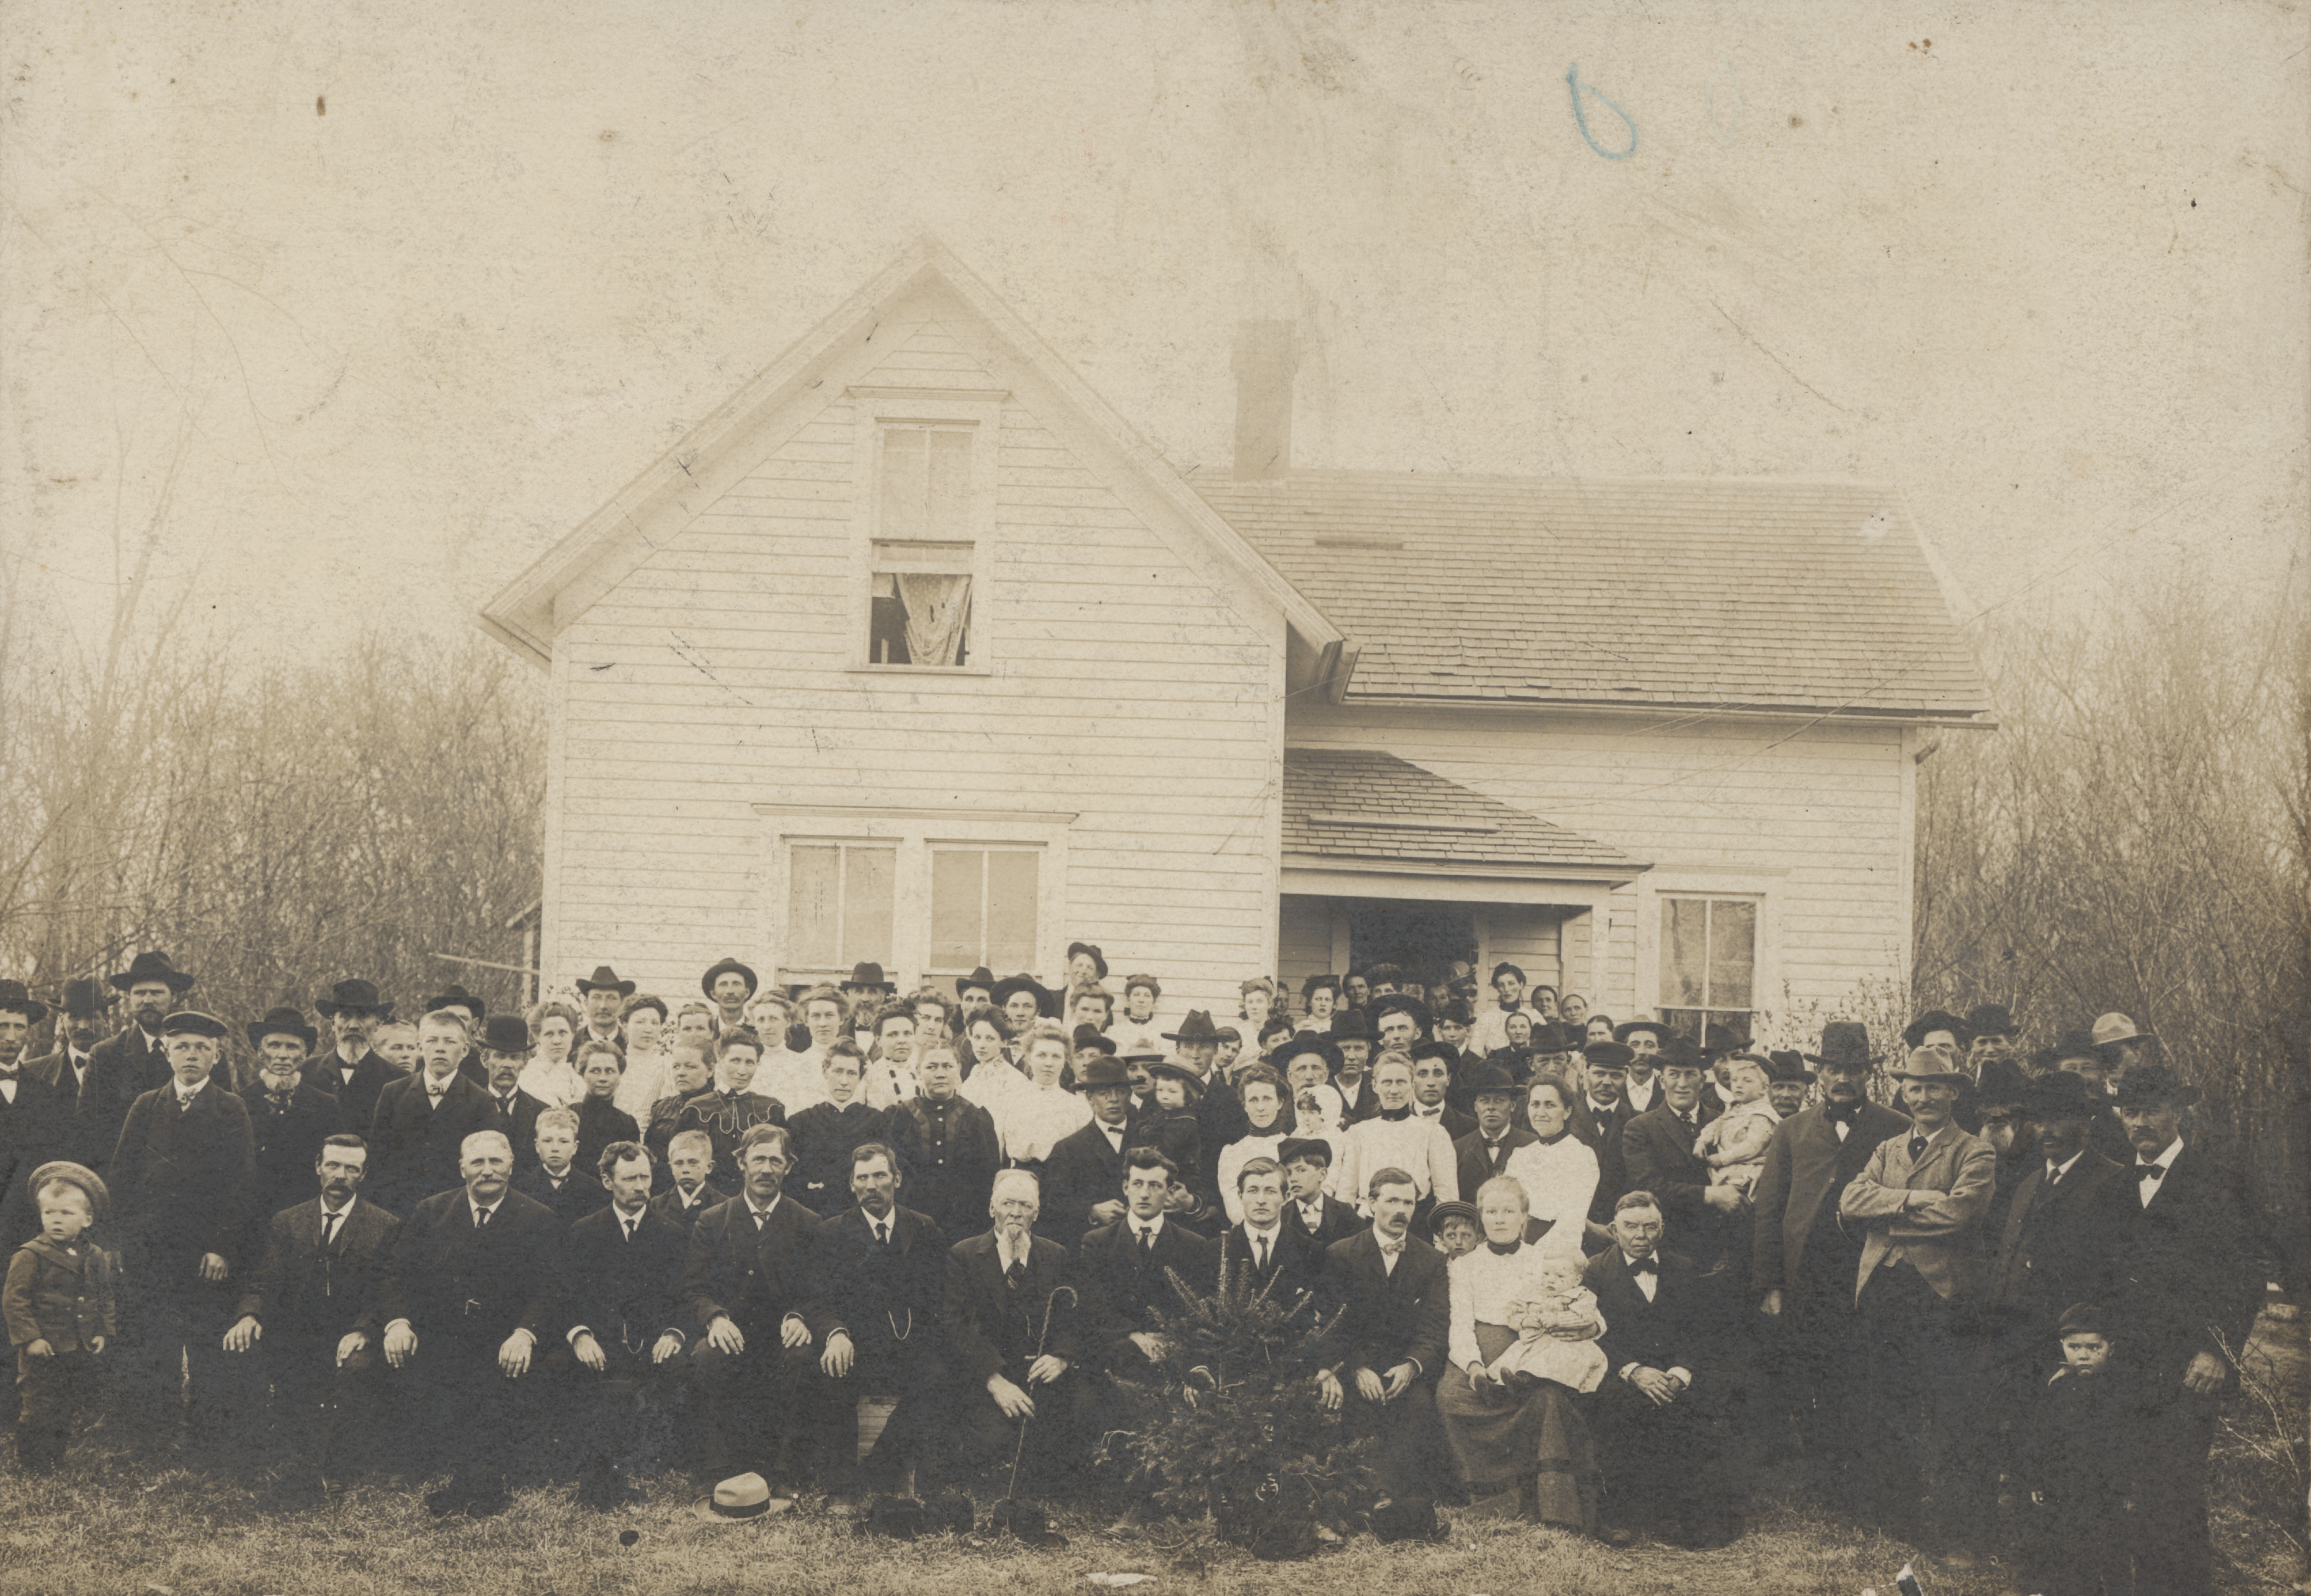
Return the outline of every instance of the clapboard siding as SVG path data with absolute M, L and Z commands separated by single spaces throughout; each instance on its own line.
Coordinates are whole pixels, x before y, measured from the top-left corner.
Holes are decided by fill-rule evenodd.
M 1476 972 L 1481 989 L 1475 1007 L 1479 1015 L 1498 1006 L 1490 986 L 1491 969 L 1502 961 L 1515 964 L 1524 972 L 1529 983 L 1561 988 L 1563 975 L 1557 917 L 1555 913 L 1527 905 L 1493 904 L 1480 911 L 1482 930 L 1482 967 Z
M 1013 390 L 990 440 L 996 465 L 989 582 L 973 597 L 972 671 L 949 674 L 856 668 L 858 418 L 840 385 L 821 410 L 756 440 L 736 481 L 563 630 L 556 641 L 561 794 L 553 891 L 554 981 L 607 960 L 655 990 L 689 990 L 704 964 L 728 952 L 773 964 L 787 906 L 767 901 L 778 868 L 757 804 L 951 810 L 931 834 L 967 837 L 974 810 L 1069 812 L 1066 919 L 1057 938 L 1101 942 L 1115 966 L 1160 971 L 1167 1011 L 1233 1008 L 1235 983 L 1272 961 L 1284 641 L 1282 617 L 1243 592 L 1223 589 L 1178 553 L 1192 528 L 1149 526 L 1068 443 L 1075 418 L 1037 414 L 1032 374 L 992 368 L 972 352 L 985 342 L 916 314 L 878 326 L 871 344 L 889 352 L 844 380 L 852 388 Z

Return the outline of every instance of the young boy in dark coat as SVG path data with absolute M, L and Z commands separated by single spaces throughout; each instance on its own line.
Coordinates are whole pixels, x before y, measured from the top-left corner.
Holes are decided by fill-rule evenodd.
M 0 1310 L 17 1362 L 17 1383 L 22 1400 L 17 1452 L 19 1466 L 29 1473 L 52 1470 L 61 1462 L 75 1416 L 94 1404 L 100 1376 L 98 1359 L 115 1333 L 116 1297 L 110 1259 L 83 1234 L 106 1200 L 100 1178 L 79 1165 L 57 1164 L 37 1170 L 30 1186 L 42 1230 L 13 1254 L 0 1290 Z
M 2065 1313 L 2057 1332 L 2065 1362 L 2040 1391 L 2019 1460 L 2019 1483 L 2028 1493 L 2025 1588 L 2049 1596 L 2125 1596 L 2132 1592 L 2130 1497 L 2141 1451 L 2139 1385 L 2113 1351 L 2115 1328 L 2097 1307 L 2081 1304 Z

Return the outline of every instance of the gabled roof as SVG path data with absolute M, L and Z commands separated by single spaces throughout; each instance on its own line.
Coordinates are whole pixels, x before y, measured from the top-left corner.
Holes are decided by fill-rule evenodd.
M 950 292 L 990 332 L 998 344 L 1072 413 L 1069 419 L 1089 428 L 1263 600 L 1275 607 L 1329 671 L 1343 640 L 1321 611 L 1285 580 L 981 280 L 935 240 L 926 236 L 827 317 L 483 607 L 478 621 L 485 631 L 542 666 L 551 660 L 552 641 L 599 592 L 622 554 L 631 557 L 711 504 L 719 490 L 716 473 L 782 407 L 800 397 L 842 354 L 870 340 L 885 310 L 905 297 L 934 286 Z
M 1912 719 L 1987 715 L 1992 698 L 1898 495 L 1887 487 L 1849 483 L 1736 479 L 1579 481 L 1309 471 L 1271 481 L 1199 481 L 1199 492 L 1341 630 L 1356 661 L 1344 699 L 1787 711 Z
M 1392 754 L 1374 750 L 1287 747 L 1283 757 L 1282 833 L 1284 856 L 1337 861 L 1404 861 L 1452 865 L 1483 873 L 1504 868 L 1539 874 L 1546 869 L 1632 878 L 1647 867 L 1619 850 L 1455 783 Z

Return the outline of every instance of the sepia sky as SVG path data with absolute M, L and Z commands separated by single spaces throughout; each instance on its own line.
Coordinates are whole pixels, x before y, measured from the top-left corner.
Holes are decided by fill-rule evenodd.
M 7 65 L 0 194 L 0 592 L 37 636 L 95 642 L 149 534 L 148 606 L 185 597 L 210 646 L 257 660 L 313 651 L 371 623 L 448 637 L 489 597 L 923 231 L 937 234 L 1178 468 L 1225 470 L 1232 443 L 1231 330 L 1244 317 L 1298 318 L 1297 464 L 1437 473 L 1853 475 L 1894 483 L 1974 607 L 2127 606 L 2194 579 L 2242 601 L 2280 580 L 2302 537 L 2311 339 L 2304 188 L 2311 161 L 2311 17 L 2263 4 L 1896 4 L 1590 3 L 608 4 L 553 0 L 73 4 L 18 0 L 0 14 Z

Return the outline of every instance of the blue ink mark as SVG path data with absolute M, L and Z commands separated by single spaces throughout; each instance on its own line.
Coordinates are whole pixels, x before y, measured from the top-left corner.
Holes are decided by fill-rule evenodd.
M 1739 80 L 1732 63 L 1728 59 L 1722 62 L 1722 79 L 1726 87 L 1731 104 L 1730 118 L 1722 121 L 1719 108 L 1719 82 L 1713 79 L 1707 92 L 1708 119 L 1715 140 L 1721 147 L 1731 147 L 1740 135 L 1744 104 Z
M 1613 161 L 1626 160 L 1635 153 L 1638 145 L 1638 131 L 1633 119 L 1616 103 L 1593 86 L 1583 83 L 1579 79 L 1577 62 L 1569 65 L 1565 76 L 1579 130 L 1585 143 L 1600 157 Z M 1588 126 L 1582 101 L 1583 93 L 1592 96 L 1623 122 L 1628 132 L 1628 146 L 1618 153 L 1600 145 Z

